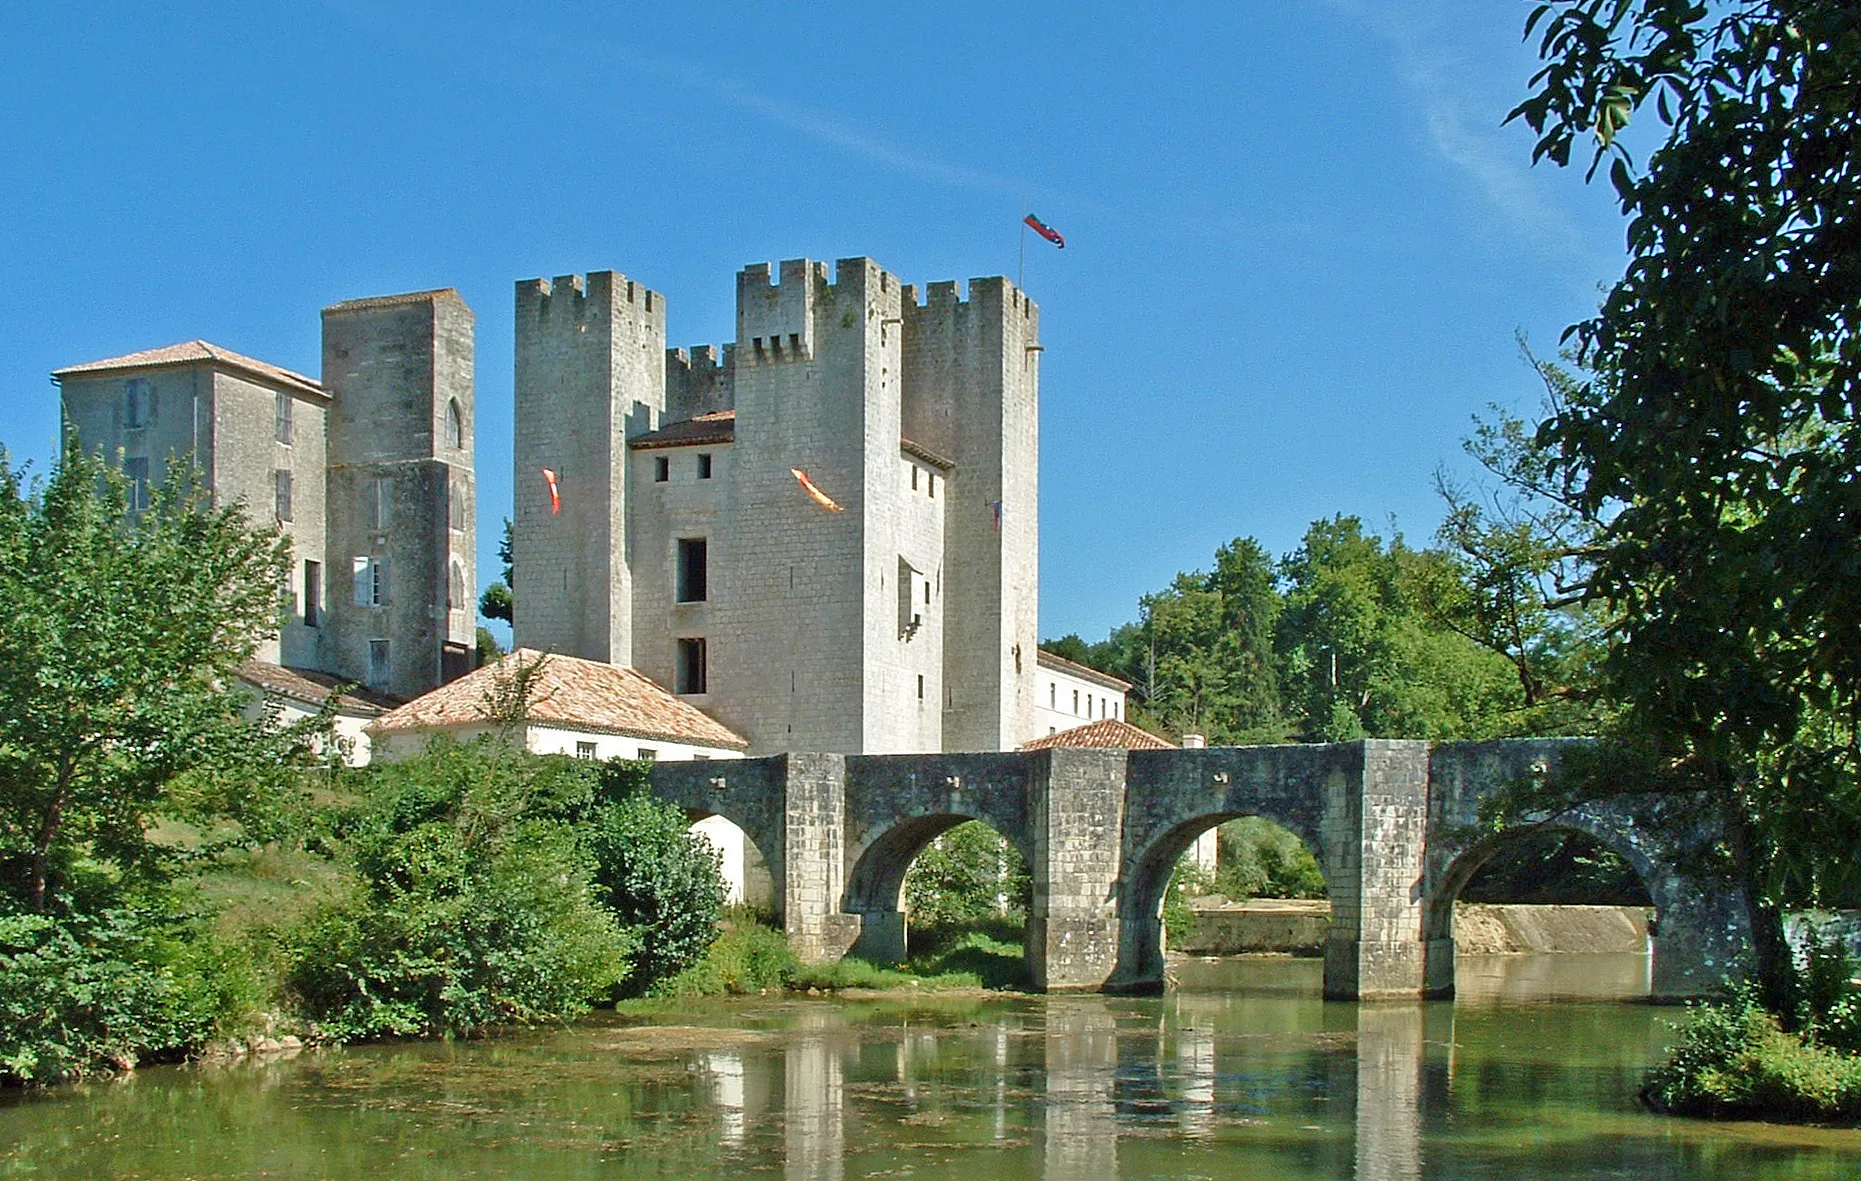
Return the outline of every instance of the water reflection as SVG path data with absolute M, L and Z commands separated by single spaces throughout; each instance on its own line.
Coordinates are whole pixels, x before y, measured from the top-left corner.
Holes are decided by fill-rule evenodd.
M 1634 988 L 1635 964 L 1531 964 L 1469 965 L 1460 1003 L 1351 1005 L 1321 1001 L 1317 964 L 1281 961 L 1260 966 L 1267 987 L 1249 987 L 1244 967 L 1226 966 L 1225 988 L 1145 998 L 926 998 L 911 1003 L 760 1001 L 664 1015 L 655 1029 L 612 1015 L 569 1029 L 463 1044 L 362 1047 L 249 1070 L 149 1069 L 126 1084 L 0 1097 L 0 1178 L 243 1176 L 433 1178 L 532 1176 L 568 1179 L 777 1174 L 792 1178 L 1106 1179 L 1119 1176 L 1466 1181 L 1636 1176 L 1661 1181 L 1851 1178 L 1861 1174 L 1861 1133 L 1813 1129 L 1733 1128 L 1662 1121 L 1637 1110 L 1638 1074 L 1661 1050 L 1670 1014 L 1641 1004 L 1512 1004 L 1533 989 Z
M 1365 1004 L 1358 1009 L 1355 1139 L 1355 1175 L 1359 1181 L 1411 1181 L 1422 1176 L 1422 1072 L 1424 1041 L 1424 1009 L 1421 1003 Z
M 840 1024 L 839 1015 L 830 1009 L 804 1012 L 800 1024 L 806 1032 L 791 1038 L 784 1055 L 784 1137 L 786 1176 L 794 1181 L 841 1181 L 845 1147 L 844 1092 L 841 1063 L 826 1037 L 812 1031 L 829 1029 Z
M 1105 999 L 1097 998 L 1057 998 L 1047 1003 L 1045 1057 L 1046 1088 L 1043 1139 L 1044 1177 L 1096 1181 L 1118 1177 L 1117 1122 L 1112 1088 L 1119 1059 L 1115 1020 Z

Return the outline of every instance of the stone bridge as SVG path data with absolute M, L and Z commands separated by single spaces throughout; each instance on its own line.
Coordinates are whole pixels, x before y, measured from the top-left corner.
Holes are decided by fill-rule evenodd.
M 1474 743 L 1373 740 L 1336 744 L 1145 751 L 1058 749 L 1034 752 L 882 756 L 791 754 L 749 760 L 658 764 L 652 771 L 653 792 L 699 817 L 719 814 L 739 826 L 767 863 L 777 908 L 796 954 L 815 962 L 853 953 L 883 963 L 904 958 L 906 921 L 900 899 L 905 869 L 930 840 L 959 823 L 979 819 L 1014 844 L 1026 859 L 1034 882 L 1025 946 L 1034 985 L 1045 990 L 1151 991 L 1164 984 L 1159 909 L 1175 863 L 1199 834 L 1228 819 L 1257 815 L 1293 831 L 1311 849 L 1324 871 L 1333 914 L 1323 970 L 1327 997 L 1449 996 L 1454 978 L 1453 903 L 1461 888 L 1509 836 L 1477 829 L 1478 802 L 1512 783 L 1553 770 L 1573 741 L 1527 739 Z M 1708 992 L 1744 954 L 1746 930 L 1739 898 L 1690 878 L 1663 856 L 1637 815 L 1643 801 L 1633 798 L 1561 814 L 1547 823 L 1588 833 L 1637 870 L 1657 908 L 1650 992 L 1663 999 Z

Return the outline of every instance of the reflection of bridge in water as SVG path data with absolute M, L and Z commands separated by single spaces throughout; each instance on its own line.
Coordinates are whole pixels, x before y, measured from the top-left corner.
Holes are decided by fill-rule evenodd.
M 877 1046 L 838 1010 L 824 1005 L 775 1043 L 704 1053 L 700 1063 L 722 1146 L 756 1156 L 779 1143 L 785 1177 L 821 1181 L 874 1174 L 874 1165 L 897 1164 L 899 1151 L 995 1147 L 987 1175 L 1109 1181 L 1151 1163 L 1150 1153 L 1206 1152 L 1217 1162 L 1240 1138 L 1265 1151 L 1287 1153 L 1326 1175 L 1353 1175 L 1365 1181 L 1406 1181 L 1423 1175 L 1423 1129 L 1430 1070 L 1447 1086 L 1452 1070 L 1454 1008 L 1417 1002 L 1323 1008 L 1322 1028 L 1298 1032 L 1267 1022 L 1258 1033 L 1236 1031 L 1229 1011 L 1236 994 L 1183 994 L 1162 1008 L 1128 1008 L 1104 997 L 1066 997 L 963 1025 L 906 1027 L 895 1046 Z M 895 1055 L 895 1072 L 878 1068 L 881 1050 Z
M 931 839 L 959 823 L 980 819 L 1014 844 L 1026 859 L 1035 885 L 1027 932 L 1028 962 L 1036 987 L 1049 990 L 1151 991 L 1163 986 L 1160 904 L 1176 860 L 1207 828 L 1240 816 L 1262 816 L 1299 835 L 1323 867 L 1333 916 L 1325 954 L 1325 994 L 1336 998 L 1444 995 L 1453 987 L 1453 901 L 1507 835 L 1477 830 L 1479 802 L 1512 784 L 1552 771 L 1571 740 L 1438 743 L 1373 740 L 1342 744 L 1157 751 L 1056 750 L 1024 753 L 904 756 L 785 755 L 744 761 L 660 764 L 652 772 L 653 791 L 697 816 L 722 815 L 739 826 L 764 859 L 791 945 L 806 959 L 831 960 L 849 952 L 885 963 L 904 958 L 906 924 L 900 901 L 905 870 Z M 1583 832 L 1623 857 L 1640 875 L 1659 914 L 1652 946 L 1651 992 L 1660 996 L 1690 996 L 1713 986 L 1744 953 L 1745 927 L 1739 899 L 1691 878 L 1658 847 L 1640 810 L 1659 803 L 1631 796 L 1559 815 L 1553 825 Z

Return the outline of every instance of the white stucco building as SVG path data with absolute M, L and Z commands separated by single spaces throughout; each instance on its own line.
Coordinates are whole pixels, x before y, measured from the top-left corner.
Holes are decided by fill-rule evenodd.
M 1027 737 L 1033 739 L 1062 732 L 1098 720 L 1124 721 L 1129 682 L 1066 659 L 1043 649 L 1038 654 L 1038 678 L 1033 730 Z

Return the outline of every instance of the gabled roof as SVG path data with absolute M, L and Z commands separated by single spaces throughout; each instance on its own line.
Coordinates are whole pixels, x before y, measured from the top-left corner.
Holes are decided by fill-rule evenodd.
M 326 398 L 330 395 L 317 381 L 306 376 L 198 339 L 53 370 L 53 379 L 62 382 L 67 378 L 112 372 L 209 364 L 257 378 L 265 382 Z
M 489 665 L 442 686 L 384 715 L 370 728 L 379 732 L 434 730 L 481 724 L 491 721 L 491 700 L 501 678 L 515 672 L 514 662 L 527 667 L 543 661 L 533 683 L 527 709 L 528 723 L 566 729 L 622 734 L 716 748 L 745 749 L 748 741 L 631 668 L 520 648 Z
M 1120 720 L 1102 719 L 1084 725 L 1035 739 L 1022 744 L 1021 750 L 1039 750 L 1059 747 L 1074 748 L 1099 748 L 1157 750 L 1177 749 L 1174 745 L 1157 736 Z
M 690 419 L 667 424 L 655 431 L 629 439 L 628 446 L 633 449 L 649 449 L 706 444 L 721 444 L 734 442 L 735 410 L 723 410 L 700 415 Z
M 261 690 L 318 707 L 333 693 L 339 690 L 338 707 L 349 712 L 378 715 L 400 704 L 399 700 L 354 684 L 334 675 L 317 670 L 297 669 L 250 659 L 239 670 L 240 679 Z
M 1041 648 L 1038 652 L 1038 665 L 1125 693 L 1133 687 L 1131 683 L 1111 675 L 1067 659 Z

